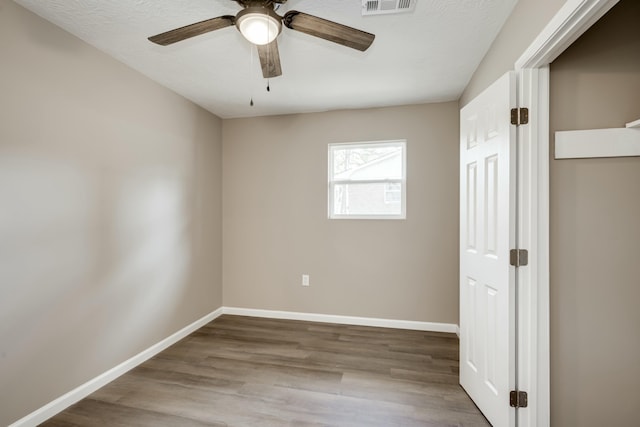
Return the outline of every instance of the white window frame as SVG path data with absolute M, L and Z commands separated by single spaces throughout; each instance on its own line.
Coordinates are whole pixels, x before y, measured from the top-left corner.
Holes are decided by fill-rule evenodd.
M 402 220 L 406 219 L 406 199 L 407 191 L 406 176 L 407 164 L 406 160 L 407 156 L 407 140 L 386 140 L 382 141 L 336 143 L 328 143 L 328 219 L 398 219 Z M 402 147 L 402 177 L 398 179 L 353 180 L 332 180 L 334 163 L 333 152 L 333 148 L 343 148 L 348 147 L 356 149 L 361 148 L 370 148 L 377 145 L 382 146 L 396 145 Z M 335 185 L 362 184 L 393 184 L 395 183 L 400 184 L 401 188 L 400 214 L 334 214 L 334 205 Z

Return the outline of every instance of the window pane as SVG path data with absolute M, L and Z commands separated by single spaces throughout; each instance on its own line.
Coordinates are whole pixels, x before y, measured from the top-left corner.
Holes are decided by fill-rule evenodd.
M 401 184 L 371 183 L 352 183 L 350 184 L 335 184 L 334 189 L 334 196 L 333 215 L 399 215 L 402 213 L 401 198 Z M 397 197 L 397 200 L 389 201 L 388 190 L 390 184 L 393 189 L 391 198 Z
M 402 144 L 373 144 L 369 147 L 357 146 L 350 145 L 344 146 L 338 145 L 332 147 L 333 164 L 332 173 L 333 173 L 332 180 L 365 180 L 398 179 L 402 179 Z
M 386 183 L 385 186 L 385 193 L 384 197 L 385 203 L 400 203 L 402 194 L 401 193 L 401 183 Z

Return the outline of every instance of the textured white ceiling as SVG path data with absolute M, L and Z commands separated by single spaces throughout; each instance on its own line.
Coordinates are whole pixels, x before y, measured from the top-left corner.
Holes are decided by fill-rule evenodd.
M 418 0 L 415 13 L 361 17 L 361 0 L 290 0 L 277 11 L 282 16 L 287 10 L 297 10 L 374 33 L 377 37 L 367 52 L 361 52 L 285 28 L 278 39 L 283 75 L 270 80 L 271 91 L 267 93 L 256 52 L 233 26 L 165 47 L 152 44 L 147 37 L 181 26 L 225 14 L 235 15 L 241 8 L 234 0 L 13 0 L 23 6 L 217 115 L 226 118 L 388 106 L 457 100 L 517 0 Z M 253 108 L 248 104 L 251 97 L 255 100 Z

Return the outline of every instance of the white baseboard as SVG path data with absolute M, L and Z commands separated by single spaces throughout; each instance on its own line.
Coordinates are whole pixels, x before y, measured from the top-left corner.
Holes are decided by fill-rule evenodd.
M 29 427 L 36 426 L 50 418 L 114 380 L 167 348 L 223 314 L 223 308 L 220 308 L 194 322 L 122 363 L 76 388 L 10 425 L 9 427 Z
M 226 307 L 221 307 L 122 363 L 74 389 L 28 415 L 13 423 L 8 427 L 34 427 L 45 421 L 109 383 L 167 348 L 223 314 L 268 318 L 309 321 L 325 323 L 333 323 L 362 326 L 367 326 L 437 332 L 454 333 L 459 334 L 459 326 L 454 324 L 384 319 L 333 315 L 267 310 Z
M 386 319 L 359 317 L 308 313 L 280 311 L 228 307 L 222 307 L 224 314 L 280 319 L 310 321 L 325 323 L 333 323 L 350 325 L 379 327 L 401 329 L 437 332 L 454 333 L 459 334 L 459 328 L 456 324 L 413 321 Z

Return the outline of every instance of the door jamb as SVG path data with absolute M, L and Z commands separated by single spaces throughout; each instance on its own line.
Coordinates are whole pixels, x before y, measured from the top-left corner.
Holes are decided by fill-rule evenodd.
M 620 0 L 567 0 L 566 2 L 515 63 L 515 69 L 518 75 L 518 105 L 530 108 L 531 126 L 521 126 L 518 131 L 518 143 L 523 145 L 523 155 L 519 160 L 523 175 L 521 181 L 521 210 L 519 214 L 522 247 L 529 246 L 531 267 L 523 269 L 519 274 L 523 288 L 528 285 L 529 292 L 522 292 L 519 319 L 522 333 L 528 335 L 529 340 L 519 339 L 519 353 L 523 357 L 518 374 L 521 389 L 528 388 L 532 411 L 517 411 L 517 424 L 523 426 L 546 426 L 550 425 L 549 276 L 549 150 L 550 146 L 549 123 L 549 64 L 554 60 Z

